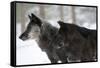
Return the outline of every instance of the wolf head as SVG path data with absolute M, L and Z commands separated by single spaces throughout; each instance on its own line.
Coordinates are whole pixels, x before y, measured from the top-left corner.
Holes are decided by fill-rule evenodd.
M 40 32 L 40 28 L 42 23 L 40 19 L 32 13 L 33 14 L 29 15 L 28 16 L 30 20 L 29 24 L 27 26 L 25 31 L 21 34 L 19 38 L 23 40 L 32 39 L 37 38 L 39 36 Z

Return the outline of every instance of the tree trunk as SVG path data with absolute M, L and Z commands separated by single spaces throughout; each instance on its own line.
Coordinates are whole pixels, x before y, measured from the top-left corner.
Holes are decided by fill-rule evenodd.
M 72 23 L 76 23 L 75 12 L 75 7 L 71 6 L 70 9 L 70 14 L 72 21 Z
M 21 8 L 21 32 L 24 32 L 25 28 L 25 20 L 26 22 L 25 13 L 25 7 L 23 3 L 21 6 L 22 10 Z
M 39 6 L 40 10 L 40 17 L 43 19 L 45 19 L 45 7 L 41 5 Z
M 61 6 L 59 6 L 59 11 L 61 20 L 64 21 L 63 11 L 63 7 Z

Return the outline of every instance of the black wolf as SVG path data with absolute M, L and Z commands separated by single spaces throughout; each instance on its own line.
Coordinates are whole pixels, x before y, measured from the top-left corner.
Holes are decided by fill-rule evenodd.
M 39 18 L 33 14 L 32 13 L 30 17 L 30 14 L 29 17 L 30 21 L 24 33 L 23 32 L 19 38 L 23 40 L 32 39 L 38 39 L 37 42 L 42 51 L 45 51 L 48 56 L 49 60 L 50 58 L 51 63 L 57 63 L 58 61 L 59 60 L 60 60 L 55 51 L 51 51 L 53 50 L 51 49 L 56 50 L 52 48 L 54 47 L 49 46 L 49 45 L 54 38 L 54 37 L 58 31 L 58 28 L 55 27 L 48 23 L 49 22 L 43 21 Z
M 55 39 L 54 39 L 52 44 L 50 45 L 53 46 L 55 50 L 57 55 L 59 55 L 59 56 L 63 61 L 66 60 L 67 57 L 67 62 L 82 62 L 93 61 L 97 61 L 97 33 L 96 35 L 97 31 L 96 30 L 92 30 L 82 27 L 77 26 L 77 25 L 65 23 L 61 21 L 58 21 L 58 23 L 60 26 L 60 28 L 58 34 Z

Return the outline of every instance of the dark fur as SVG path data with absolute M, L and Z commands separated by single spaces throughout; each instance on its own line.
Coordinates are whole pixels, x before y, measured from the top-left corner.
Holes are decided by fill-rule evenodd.
M 82 63 L 82 61 L 96 61 L 97 59 L 97 54 L 96 56 L 97 50 L 97 45 L 96 41 L 97 41 L 96 37 L 97 39 L 96 34 L 97 31 L 95 30 L 85 29 L 87 28 L 77 26 L 77 25 L 65 23 L 61 21 L 58 21 L 58 22 L 60 26 L 59 32 L 58 35 L 59 33 L 61 37 L 58 39 L 57 39 L 54 41 L 53 42 L 57 41 L 61 38 L 62 39 L 60 43 L 59 41 L 57 45 L 56 43 L 58 42 L 52 44 L 57 47 L 58 46 L 60 45 L 59 49 L 57 50 L 59 51 L 63 51 L 61 52 L 63 53 L 57 52 L 61 54 L 60 55 L 66 54 L 65 55 L 67 58 L 67 62 L 77 62 L 79 59 Z M 64 43 L 61 45 L 59 44 Z M 62 58 L 64 59 L 63 56 Z

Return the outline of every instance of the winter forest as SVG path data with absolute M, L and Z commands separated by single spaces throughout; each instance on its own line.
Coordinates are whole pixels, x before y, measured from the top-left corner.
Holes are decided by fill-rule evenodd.
M 19 38 L 20 34 L 24 32 L 26 28 L 28 23 L 29 23 L 29 21 L 28 14 L 29 16 L 32 12 L 33 13 L 41 19 L 47 21 L 54 26 L 58 28 L 60 27 L 58 23 L 57 25 L 57 21 L 61 20 L 62 21 L 66 23 L 70 23 L 75 24 L 80 26 L 85 27 L 89 29 L 96 29 L 96 8 L 94 7 L 89 7 L 79 6 L 75 6 L 59 5 L 55 5 L 39 4 L 35 4 L 21 3 L 17 3 L 16 6 L 16 47 L 17 49 L 16 53 L 17 65 L 21 65 L 36 64 L 45 64 L 50 63 L 50 61 L 44 51 L 43 53 L 40 48 L 39 48 L 37 43 L 36 43 L 34 39 L 32 40 L 23 41 L 20 39 Z

